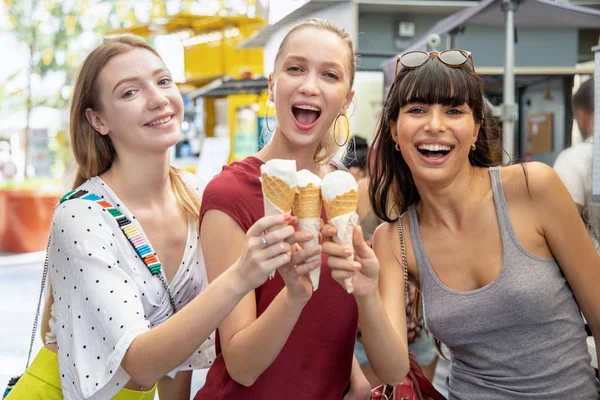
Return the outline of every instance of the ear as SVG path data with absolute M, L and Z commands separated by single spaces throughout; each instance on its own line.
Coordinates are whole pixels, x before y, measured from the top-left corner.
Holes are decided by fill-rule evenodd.
M 270 73 L 268 77 L 268 99 L 272 102 L 274 102 L 274 87 L 275 83 L 273 77 L 273 73 Z
M 346 98 L 346 101 L 342 108 L 340 112 L 340 114 L 346 114 L 347 111 L 354 98 L 355 92 L 353 88 L 352 90 L 350 90 Z
M 474 143 L 477 139 L 481 128 L 481 123 L 475 123 L 475 126 L 473 136 L 473 141 Z
M 391 137 L 394 142 L 398 143 L 397 128 L 397 121 L 389 121 L 390 131 Z
M 106 135 L 110 133 L 110 129 L 105 123 L 103 119 L 98 112 L 95 111 L 88 107 L 85 112 L 86 118 L 92 127 L 98 132 L 102 135 Z

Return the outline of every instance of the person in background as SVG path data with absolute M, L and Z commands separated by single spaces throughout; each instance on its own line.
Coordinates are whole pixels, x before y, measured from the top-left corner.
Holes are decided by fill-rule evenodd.
M 295 240 L 291 216 L 264 217 L 243 236 L 242 250 L 225 273 L 208 286 L 200 244 L 198 218 L 204 182 L 170 165 L 170 149 L 180 139 L 183 110 L 182 96 L 157 51 L 139 37 L 121 36 L 106 40 L 88 55 L 80 68 L 75 82 L 70 114 L 71 147 L 78 167 L 74 188 L 55 209 L 47 258 L 49 296 L 41 325 L 45 345 L 8 395 L 6 400 L 55 399 L 78 400 L 153 400 L 158 385 L 159 397 L 171 400 L 189 400 L 192 369 L 208 368 L 214 357 L 213 332 L 244 296 L 265 281 L 270 273 L 289 260 L 285 239 Z M 264 236 L 264 230 L 280 227 Z
M 219 327 L 217 338 L 217 358 L 208 372 L 205 384 L 196 395 L 195 400 L 283 398 L 287 400 L 343 399 L 350 400 L 364 400 L 370 396 L 369 384 L 353 356 L 358 318 L 356 302 L 332 277 L 327 258 L 306 262 L 309 257 L 322 254 L 322 246 L 313 246 L 294 253 L 290 262 L 279 269 L 274 277 L 247 295 Z M 356 65 L 354 46 L 347 32 L 328 20 L 310 19 L 292 28 L 283 39 L 276 55 L 273 73 L 269 77 L 269 100 L 275 104 L 277 122 L 270 142 L 255 155 L 229 165 L 209 183 L 204 193 L 201 212 L 201 237 L 209 280 L 213 280 L 226 273 L 231 263 L 241 252 L 246 231 L 264 212 L 260 167 L 271 159 L 294 159 L 298 170 L 307 169 L 321 178 L 338 168 L 331 160 L 348 139 L 343 120 L 354 95 L 353 87 Z M 319 289 L 313 292 L 312 284 L 305 274 L 320 265 L 321 269 Z M 322 220 L 327 221 L 326 215 L 322 211 Z M 307 233 L 306 241 L 313 236 Z
M 591 237 L 597 251 L 600 252 L 600 207 L 592 203 L 592 184 L 594 121 L 594 79 L 589 79 L 582 84 L 573 97 L 572 102 L 573 114 L 583 138 L 582 142 L 562 151 L 555 161 L 554 168 L 567 188 L 574 200 Z
M 359 136 L 353 136 L 349 141 L 347 145 L 348 149 L 343 161 L 344 165 L 355 178 L 357 182 L 368 176 L 367 165 L 367 157 L 369 150 L 369 146 L 367 140 Z

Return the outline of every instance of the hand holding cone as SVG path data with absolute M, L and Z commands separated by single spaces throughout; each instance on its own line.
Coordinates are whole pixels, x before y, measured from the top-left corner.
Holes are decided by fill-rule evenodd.
M 321 179 L 307 170 L 302 170 L 297 173 L 297 182 L 298 184 L 293 205 L 293 209 L 295 216 L 299 219 L 298 226 L 301 231 L 313 233 L 315 238 L 307 242 L 303 243 L 302 247 L 307 248 L 319 245 L 318 240 L 321 222 L 321 211 L 322 207 L 321 196 Z M 313 286 L 313 290 L 317 290 L 319 285 L 320 271 L 320 267 L 311 271 L 309 275 Z M 306 261 L 310 262 L 320 258 L 320 255 L 315 255 Z
M 295 160 L 286 160 L 274 159 L 268 161 L 261 166 L 261 180 L 263 196 L 265 216 L 287 213 L 291 211 L 292 206 L 296 192 L 296 164 Z M 274 272 L 269 278 L 274 278 Z M 278 227 L 272 228 L 277 229 Z
M 323 180 L 321 190 L 327 216 L 329 223 L 335 227 L 337 232 L 333 239 L 335 242 L 343 245 L 349 248 L 353 248 L 352 241 L 354 227 L 358 224 L 358 216 L 356 212 L 358 197 L 358 187 L 355 179 L 350 173 L 343 171 L 334 171 L 326 176 Z M 353 292 L 352 278 L 350 278 L 345 281 L 346 290 L 349 294 Z M 348 258 L 353 260 L 353 255 Z

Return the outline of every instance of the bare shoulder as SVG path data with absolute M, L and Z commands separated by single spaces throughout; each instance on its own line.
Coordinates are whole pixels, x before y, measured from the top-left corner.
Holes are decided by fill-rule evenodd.
M 529 162 L 527 163 L 518 164 L 507 166 L 502 168 L 502 181 L 504 190 L 508 199 L 523 199 L 527 198 L 534 202 L 545 201 L 548 197 L 553 195 L 554 191 L 561 188 L 563 185 L 559 177 L 552 167 L 540 162 Z
M 383 223 L 377 227 L 374 233 L 374 241 L 386 246 L 387 247 L 392 245 L 394 241 L 393 240 L 397 234 L 396 227 L 396 223 Z

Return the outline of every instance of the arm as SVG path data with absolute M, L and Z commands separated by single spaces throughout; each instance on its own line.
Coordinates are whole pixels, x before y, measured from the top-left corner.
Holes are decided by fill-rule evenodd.
M 597 351 L 600 356 L 600 299 L 600 259 L 585 228 L 569 193 L 555 172 L 543 164 L 534 163 L 528 164 L 529 182 L 532 204 L 532 212 L 537 213 L 543 233 L 550 249 L 560 266 L 587 321 L 593 333 Z
M 212 277 L 212 282 L 204 291 L 181 310 L 157 327 L 137 337 L 131 344 L 122 362 L 123 367 L 133 379 L 146 387 L 151 387 L 155 382 L 188 358 L 232 311 L 241 300 L 247 298 L 247 293 L 265 281 L 269 273 L 289 260 L 288 250 L 290 246 L 282 240 L 294 235 L 294 228 L 285 224 L 292 219 L 282 215 L 263 218 L 250 228 L 249 232 L 238 237 L 240 249 L 237 253 L 235 259 L 227 259 L 230 263 L 219 277 Z M 213 254 L 208 249 L 224 248 L 223 244 L 231 241 L 225 227 L 209 229 L 203 224 L 201 235 L 203 245 L 206 253 Z M 283 223 L 285 227 L 274 230 L 266 235 L 271 245 L 265 248 L 260 241 L 263 231 Z M 222 240 L 216 244 L 207 238 L 218 237 Z M 148 365 L 157 365 L 152 370 Z
M 352 367 L 350 379 L 350 385 L 349 392 L 345 395 L 343 400 L 359 400 L 370 399 L 370 390 L 371 392 L 370 384 L 363 372 L 358 361 L 355 356 L 353 356 Z
M 176 374 L 174 380 L 167 376 L 160 379 L 158 383 L 158 390 L 159 398 L 173 400 L 189 400 L 190 396 L 192 375 L 192 371 L 181 371 Z
M 367 216 L 371 208 L 368 191 L 368 178 L 363 178 L 358 183 L 358 192 L 357 209 L 357 213 L 361 221 Z
M 388 225 L 383 225 L 383 228 L 377 228 L 375 236 L 375 254 L 364 241 L 360 227 L 355 228 L 353 237 L 355 262 L 345 259 L 348 255 L 345 248 L 330 241 L 324 243 L 324 250 L 329 256 L 329 264 L 333 271 L 332 276 L 342 284 L 344 279 L 353 277 L 354 293 L 357 303 L 364 347 L 375 374 L 389 385 L 395 385 L 401 382 L 409 371 L 409 365 L 406 331 L 406 319 L 401 317 L 405 315 L 404 300 L 404 280 L 402 272 L 390 250 L 392 246 L 384 231 Z M 325 238 L 333 237 L 336 229 L 330 226 L 324 226 L 322 233 Z M 377 290 L 379 281 L 382 289 Z
M 308 299 L 299 299 L 291 294 L 286 286 L 276 297 L 262 315 L 257 319 L 255 292 L 249 292 L 219 325 L 219 332 L 223 354 L 229 375 L 237 382 L 245 386 L 251 386 L 277 357 L 292 331 Z M 221 211 L 211 210 L 204 215 L 201 228 L 201 239 L 209 281 L 218 281 L 221 275 L 227 274 L 230 265 L 240 254 L 244 244 L 244 232 L 234 219 Z M 317 248 L 303 250 L 294 254 L 290 263 L 295 266 L 311 255 L 316 254 L 321 250 Z M 304 234 L 298 231 L 292 241 L 298 241 Z

